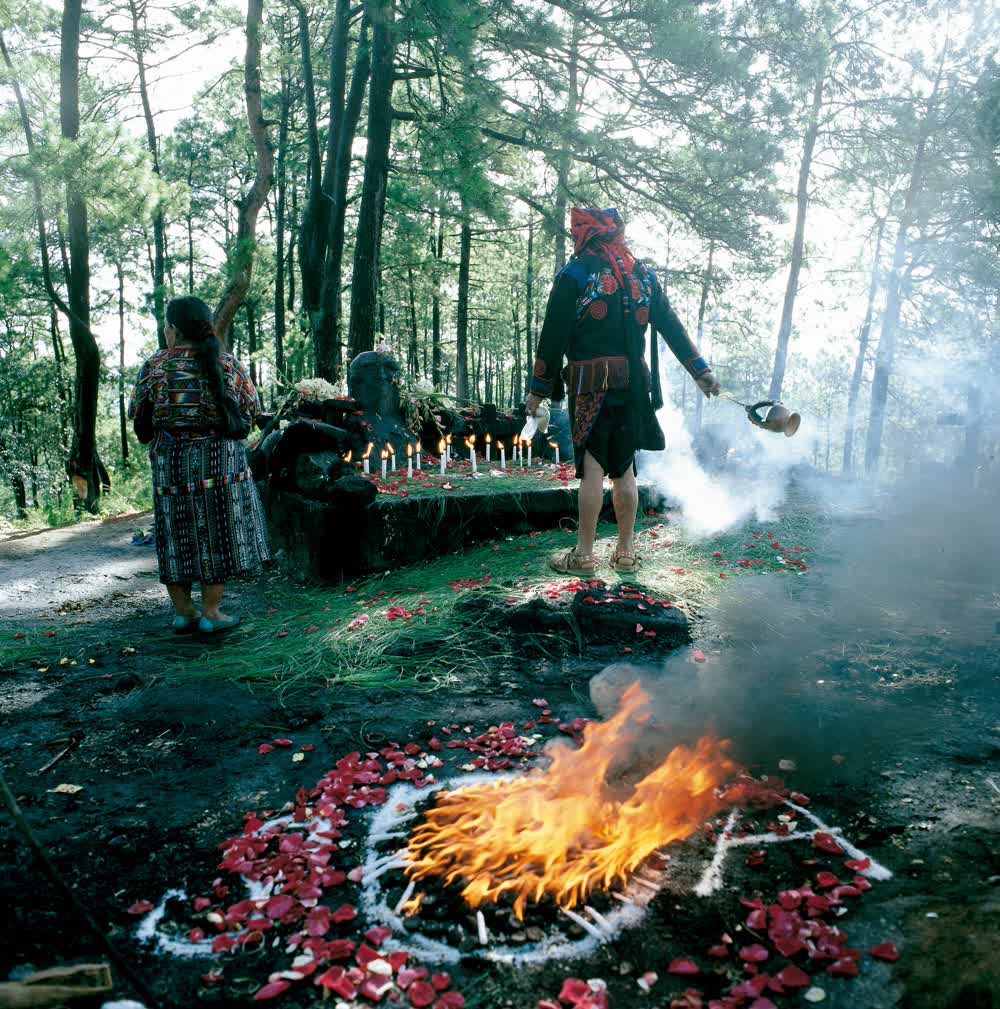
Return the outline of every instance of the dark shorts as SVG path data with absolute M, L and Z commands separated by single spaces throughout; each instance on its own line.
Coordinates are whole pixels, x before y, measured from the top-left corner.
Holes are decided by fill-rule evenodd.
M 635 472 L 635 461 L 636 441 L 630 408 L 626 405 L 604 401 L 589 434 L 583 450 L 578 453 L 577 476 L 582 478 L 584 469 L 584 455 L 588 451 L 599 464 L 604 472 L 613 479 L 621 478 L 630 468 Z

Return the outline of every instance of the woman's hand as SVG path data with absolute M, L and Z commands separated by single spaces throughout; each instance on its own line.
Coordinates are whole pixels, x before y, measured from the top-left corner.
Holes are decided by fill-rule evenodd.
M 696 383 L 706 397 L 719 396 L 721 392 L 721 386 L 717 378 L 711 370 L 709 369 L 696 379 Z
M 534 416 L 538 409 L 544 401 L 544 397 L 532 393 L 528 395 L 526 402 L 525 410 L 526 416 Z

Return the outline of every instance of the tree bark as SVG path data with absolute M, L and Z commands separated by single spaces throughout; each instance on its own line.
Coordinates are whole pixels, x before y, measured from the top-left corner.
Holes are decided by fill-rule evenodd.
M 932 126 L 947 47 L 945 47 L 938 67 L 937 74 L 926 112 L 922 122 L 910 170 L 910 176 L 895 240 L 892 264 L 887 281 L 886 299 L 872 384 L 870 412 L 865 451 L 865 471 L 871 475 L 878 470 L 890 379 L 893 368 L 902 302 L 902 280 L 908 248 L 908 231 L 915 222 L 917 213 L 916 199 L 922 185 L 926 145 Z
M 279 381 L 285 381 L 286 294 L 285 281 L 286 264 L 285 259 L 285 230 L 287 175 L 286 171 L 290 98 L 290 88 L 287 74 L 283 71 L 281 82 L 281 106 L 276 171 L 275 252 L 276 257 L 275 272 L 274 313 L 275 365 Z
M 394 79 L 394 0 L 372 0 L 372 47 L 366 159 L 355 246 L 349 337 L 350 357 L 373 348 L 380 247 L 386 195 L 392 122 L 391 98 Z
M 124 268 L 120 261 L 116 266 L 118 286 L 118 319 L 119 323 L 118 360 L 118 397 L 120 440 L 123 466 L 127 468 L 129 464 L 129 450 L 127 432 L 127 421 L 125 391 L 125 321 Z
M 75 424 L 67 470 L 78 497 L 89 510 L 96 510 L 102 487 L 101 470 L 96 443 L 96 420 L 99 388 L 100 356 L 97 342 L 90 328 L 90 248 L 87 204 L 76 178 L 69 178 L 66 187 L 69 264 L 68 304 L 71 311 L 69 326 L 76 362 Z M 62 137 L 71 142 L 78 141 L 80 120 L 79 97 L 79 53 L 82 0 L 65 0 L 62 20 L 60 70 L 60 117 Z
M 533 344 L 532 319 L 533 307 L 534 267 L 533 257 L 534 234 L 533 219 L 529 217 L 528 228 L 526 275 L 525 328 L 525 365 L 529 372 L 533 365 L 535 348 Z M 525 394 L 526 396 L 530 381 L 525 374 Z
M 362 20 L 352 79 L 339 129 L 330 193 L 331 204 L 325 275 L 322 303 L 322 332 L 318 338 L 323 350 L 319 366 L 320 376 L 332 381 L 338 378 L 343 367 L 343 347 L 341 295 L 347 200 L 352 150 L 370 72 L 371 51 L 369 44 L 369 16 L 366 10 Z
M 229 278 L 215 313 L 215 326 L 220 342 L 224 345 L 231 324 L 250 287 L 256 243 L 256 223 L 259 212 L 266 200 L 273 181 L 274 171 L 273 152 L 263 114 L 261 90 L 260 64 L 263 0 L 248 0 L 244 70 L 244 88 L 249 129 L 254 145 L 256 157 L 255 178 L 250 188 L 240 201 L 236 240 L 229 264 Z
M 558 174 L 554 216 L 556 225 L 555 243 L 555 273 L 559 272 L 566 263 L 566 208 L 567 202 L 569 169 L 571 158 L 571 135 L 575 129 L 579 99 L 578 92 L 578 66 L 579 44 L 583 29 L 581 19 L 574 18 L 571 31 L 570 59 L 567 102 L 563 117 L 564 131 L 563 148 L 558 161 Z
M 158 153 L 158 140 L 148 91 L 143 43 L 140 33 L 140 16 L 136 0 L 128 0 L 132 26 L 132 40 L 137 66 L 139 90 L 145 123 L 147 147 L 151 155 L 153 172 L 158 179 L 161 175 Z M 162 349 L 166 347 L 164 331 L 165 321 L 164 305 L 165 299 L 165 284 L 164 280 L 166 247 L 165 225 L 162 205 L 158 199 L 152 213 L 152 224 L 154 240 L 154 256 L 152 276 L 153 286 L 153 309 L 156 322 L 158 346 Z
M 298 31 L 304 91 L 308 189 L 299 231 L 299 264 L 303 307 L 310 329 L 315 332 L 320 303 L 327 231 L 328 204 L 324 194 L 322 181 L 323 171 L 319 140 L 319 132 L 308 16 L 305 6 L 298 0 L 293 1 L 298 13 Z M 336 96 L 331 95 L 331 117 L 337 102 Z M 337 0 L 337 13 L 344 0 Z M 335 37 L 331 43 L 335 49 L 338 41 Z
M 790 265 L 778 334 L 776 353 L 768 397 L 772 400 L 779 400 L 783 383 L 793 322 L 794 307 L 803 258 L 805 225 L 808 202 L 811 167 L 819 126 L 819 114 L 822 106 L 825 75 L 825 66 L 819 73 L 815 84 L 798 179 L 796 198 L 796 216 Z
M 408 291 L 410 322 L 410 338 L 408 350 L 408 367 L 410 374 L 416 376 L 418 369 L 418 358 L 419 352 L 418 333 L 413 275 L 412 267 L 408 267 L 407 271 L 408 279 Z
M 468 360 L 468 327 L 469 281 L 472 243 L 471 226 L 468 219 L 464 219 L 461 226 L 456 330 L 456 397 L 460 400 L 468 400 L 470 396 Z
M 432 294 L 432 382 L 436 390 L 442 389 L 442 361 L 440 283 L 444 247 L 443 214 L 437 214 L 432 217 L 433 225 L 432 250 L 435 261 L 434 284 Z
M 708 298 L 711 287 L 715 244 L 710 242 L 707 265 L 703 274 L 697 320 L 697 331 L 696 345 L 702 348 L 704 336 L 704 325 Z M 695 432 L 700 430 L 702 423 L 704 396 L 696 392 L 696 405 L 694 425 Z
M 886 218 L 882 216 L 879 220 L 865 316 L 859 334 L 859 345 L 848 393 L 847 413 L 844 438 L 842 470 L 844 475 L 851 475 L 853 471 L 853 455 L 858 402 L 864 371 L 864 367 L 869 344 L 874 304 L 878 289 L 879 265 Z

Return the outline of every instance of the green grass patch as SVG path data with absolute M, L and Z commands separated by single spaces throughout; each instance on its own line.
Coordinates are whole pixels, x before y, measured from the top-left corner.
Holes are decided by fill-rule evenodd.
M 506 669 L 520 668 L 526 648 L 559 654 L 580 644 L 574 625 L 568 619 L 565 634 L 527 634 L 508 630 L 502 619 L 502 609 L 558 589 L 568 581 L 547 568 L 548 556 L 574 545 L 571 529 L 521 535 L 343 586 L 294 590 L 274 602 L 270 613 L 245 614 L 242 626 L 228 637 L 224 646 L 189 641 L 179 645 L 174 669 L 265 683 L 284 690 L 321 684 L 377 689 L 432 690 L 478 675 L 494 679 Z M 809 576 L 794 563 L 812 565 L 811 547 L 823 530 L 815 517 L 797 513 L 767 525 L 752 522 L 717 538 L 693 541 L 680 526 L 654 517 L 640 519 L 637 543 L 645 562 L 638 577 L 623 580 L 640 583 L 652 594 L 697 609 L 733 581 L 766 573 Z M 605 563 L 614 542 L 615 526 L 603 525 L 599 531 L 598 555 L 604 560 L 596 576 L 614 585 L 620 580 Z M 472 611 L 459 605 L 470 592 L 490 595 L 500 608 Z M 571 597 L 562 594 L 552 605 L 565 605 Z

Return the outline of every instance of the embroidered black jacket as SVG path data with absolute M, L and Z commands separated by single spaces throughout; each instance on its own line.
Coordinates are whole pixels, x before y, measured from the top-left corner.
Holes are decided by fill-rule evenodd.
M 582 447 L 607 393 L 623 395 L 633 407 L 640 443 L 635 447 L 658 451 L 665 446 L 654 412 L 662 406 L 656 333 L 661 334 L 677 359 L 695 379 L 710 369 L 670 305 L 653 272 L 637 261 L 631 274 L 625 277 L 629 290 L 623 290 L 609 263 L 598 257 L 585 254 L 570 261 L 557 276 L 547 305 L 529 392 L 556 400 L 570 394 L 570 414 L 574 419 L 574 444 Z M 651 369 L 644 362 L 645 333 L 651 322 L 654 334 L 651 344 Z M 570 361 L 564 372 L 563 359 Z

